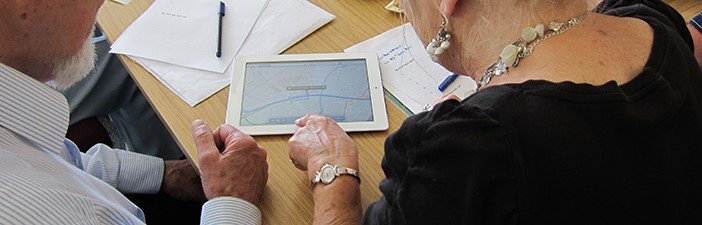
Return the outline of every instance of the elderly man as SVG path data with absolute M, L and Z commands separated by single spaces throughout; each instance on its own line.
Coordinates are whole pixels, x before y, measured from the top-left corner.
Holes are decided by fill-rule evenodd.
M 206 197 L 209 201 L 203 205 L 201 223 L 260 223 L 260 213 L 256 207 L 267 179 L 266 151 L 255 144 L 252 138 L 229 126 L 222 126 L 214 132 L 200 120 L 193 123 L 194 137 L 200 152 L 202 187 L 197 180 L 197 175 L 191 167 L 153 157 L 110 148 L 104 145 L 93 146 L 86 154 L 80 153 L 74 143 L 64 138 L 68 123 L 68 106 L 65 97 L 44 84 L 46 82 L 60 89 L 68 87 L 86 75 L 94 67 L 94 47 L 89 40 L 97 11 L 104 0 L 76 1 L 54 0 L 0 0 L 0 197 L 0 224 L 38 224 L 42 223 L 71 224 L 143 224 L 146 218 L 141 210 L 124 197 L 121 193 L 154 193 L 161 189 L 166 193 L 182 199 L 194 199 Z

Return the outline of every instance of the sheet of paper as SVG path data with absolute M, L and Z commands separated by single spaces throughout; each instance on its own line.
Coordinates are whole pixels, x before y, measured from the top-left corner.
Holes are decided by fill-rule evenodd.
M 126 5 L 132 1 L 130 0 L 112 0 L 114 1 L 124 5 Z
M 226 4 L 226 12 L 223 18 L 222 41 L 222 58 L 216 58 L 218 40 L 219 10 L 220 1 L 206 0 L 156 0 L 133 24 L 128 27 L 112 46 L 111 53 L 121 54 L 160 61 L 191 68 L 223 73 L 241 47 L 261 13 L 268 0 L 220 0 Z
M 378 55 L 384 87 L 414 114 L 422 111 L 426 105 L 432 103 L 434 99 L 444 94 L 438 90 L 438 86 L 451 72 L 431 60 L 422 43 L 411 24 L 407 23 L 349 48 L 344 52 L 374 52 Z M 472 79 L 466 76 L 459 76 L 445 91 L 445 93 L 454 93 L 463 99 L 475 92 L 477 85 Z
M 239 55 L 274 55 L 279 54 L 308 35 L 334 19 L 333 15 L 310 3 L 305 0 L 270 0 L 241 49 Z M 149 59 L 129 56 L 147 69 L 157 78 L 191 106 L 194 106 L 230 84 L 232 68 L 228 68 L 223 74 L 184 67 Z

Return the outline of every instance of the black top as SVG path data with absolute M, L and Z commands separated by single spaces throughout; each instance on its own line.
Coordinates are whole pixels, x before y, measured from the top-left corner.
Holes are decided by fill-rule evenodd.
M 387 178 L 379 184 L 384 197 L 366 209 L 364 224 L 702 224 L 702 75 L 692 53 L 692 42 L 682 17 L 672 8 L 659 1 L 637 0 L 604 1 L 597 10 L 603 14 L 640 18 L 649 23 L 655 31 L 652 52 L 643 72 L 630 82 L 620 86 L 614 81 L 598 86 L 568 82 L 556 83 L 536 80 L 487 88 L 462 101 L 449 101 L 436 106 L 432 111 L 418 114 L 407 119 L 399 130 L 387 139 L 382 167 Z

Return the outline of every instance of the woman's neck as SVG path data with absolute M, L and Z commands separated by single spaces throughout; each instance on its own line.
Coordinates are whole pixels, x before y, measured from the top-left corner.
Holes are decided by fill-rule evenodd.
M 593 13 L 588 19 L 561 34 L 545 40 L 534 48 L 533 54 L 522 59 L 518 67 L 510 69 L 508 73 L 493 79 L 488 86 L 510 83 L 520 83 L 530 80 L 545 80 L 553 82 L 571 81 L 577 83 L 586 83 L 596 85 L 600 85 L 613 80 L 620 84 L 626 83 L 640 73 L 649 56 L 653 37 L 652 31 L 649 25 L 643 21 L 636 19 L 612 17 Z M 478 81 L 483 77 L 484 67 L 472 77 Z
M 456 27 L 456 33 L 463 36 L 458 38 L 460 47 L 457 48 L 458 53 L 446 57 L 445 62 L 460 62 L 460 65 L 448 66 L 457 72 L 461 72 L 469 75 L 477 81 L 481 79 L 485 70 L 497 60 L 504 47 L 517 41 L 525 27 L 533 27 L 539 24 L 543 24 L 547 26 L 551 22 L 564 22 L 572 18 L 580 16 L 587 11 L 587 5 L 583 2 L 576 2 L 569 6 L 534 7 L 536 12 L 531 12 L 519 11 L 513 7 L 505 5 L 507 3 L 494 3 L 497 5 L 489 5 L 485 7 L 494 7 L 494 11 L 484 10 L 477 10 L 486 13 L 469 15 L 462 19 L 465 21 L 474 21 L 469 25 L 465 25 L 466 28 L 462 27 Z M 540 51 L 538 45 L 535 51 Z M 561 35 L 567 35 L 568 31 L 567 32 Z M 543 42 L 550 42 L 550 39 Z M 573 29 L 577 29 L 576 25 Z

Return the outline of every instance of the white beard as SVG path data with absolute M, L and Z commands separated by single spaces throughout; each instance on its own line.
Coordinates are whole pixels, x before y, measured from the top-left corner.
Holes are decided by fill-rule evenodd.
M 73 56 L 59 60 L 53 72 L 55 76 L 53 80 L 46 84 L 60 90 L 65 90 L 86 77 L 95 66 L 95 62 L 97 57 L 95 50 L 95 45 L 92 41 L 92 37 L 88 37 L 79 51 Z

